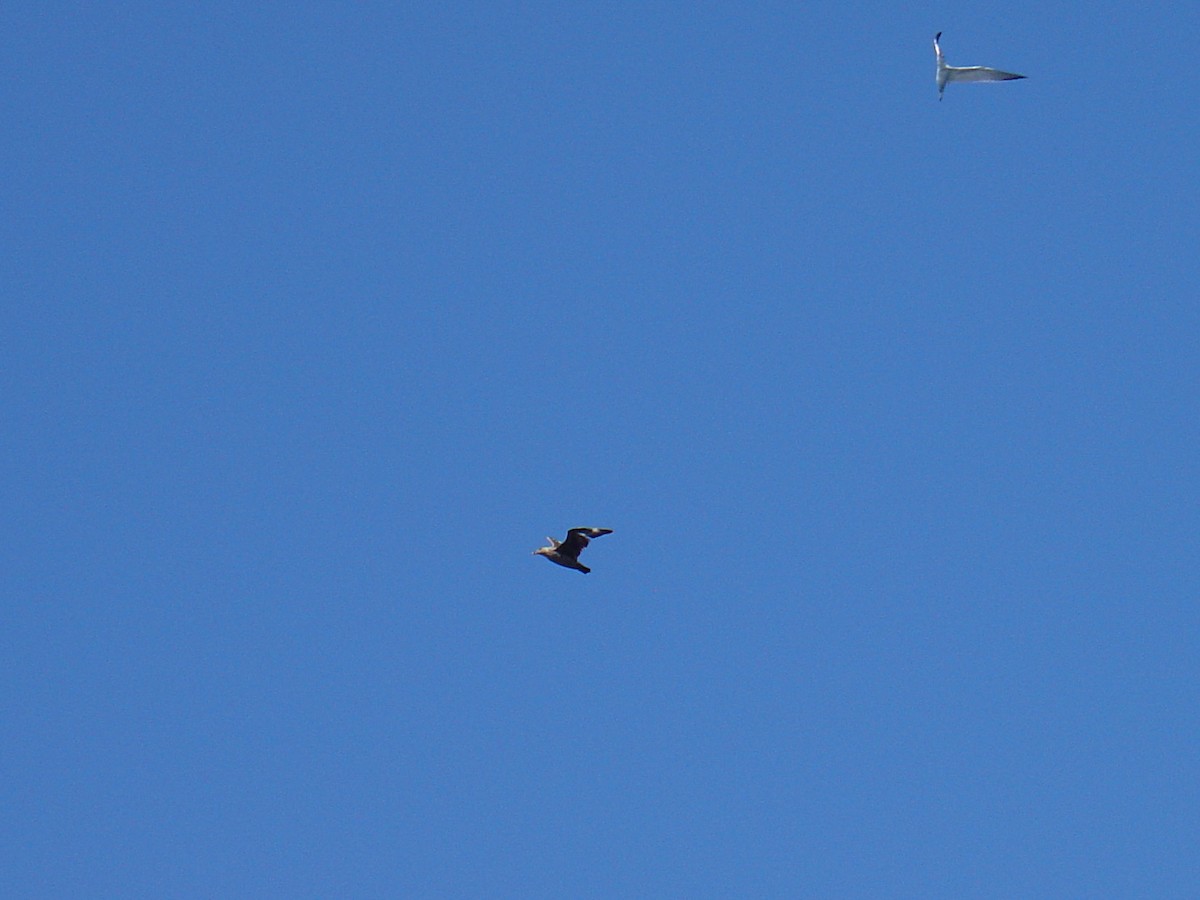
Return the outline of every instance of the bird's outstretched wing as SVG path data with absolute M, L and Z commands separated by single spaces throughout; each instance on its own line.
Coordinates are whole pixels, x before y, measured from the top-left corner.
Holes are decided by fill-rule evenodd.
M 612 533 L 611 529 L 589 528 L 573 528 L 569 530 L 565 541 L 558 548 L 560 553 L 568 556 L 575 557 L 588 545 L 589 539 Z
M 949 67 L 949 76 L 948 81 L 957 82 L 990 82 L 1022 79 L 1028 77 L 1022 75 L 982 66 L 974 67 Z

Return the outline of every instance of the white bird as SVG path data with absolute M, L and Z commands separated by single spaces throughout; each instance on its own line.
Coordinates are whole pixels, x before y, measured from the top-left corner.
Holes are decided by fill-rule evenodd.
M 1026 78 L 1026 76 L 981 66 L 963 67 L 954 67 L 946 64 L 939 43 L 942 32 L 938 32 L 934 39 L 937 66 L 936 79 L 939 92 L 939 99 L 941 101 L 946 84 L 952 82 L 986 82 L 1016 80 Z
M 586 574 L 592 570 L 578 562 L 578 556 L 589 543 L 589 539 L 613 533 L 611 529 L 588 527 L 578 527 L 569 530 L 566 540 L 561 542 L 548 536 L 549 546 L 533 551 L 534 555 L 541 555 L 559 565 L 574 569 Z

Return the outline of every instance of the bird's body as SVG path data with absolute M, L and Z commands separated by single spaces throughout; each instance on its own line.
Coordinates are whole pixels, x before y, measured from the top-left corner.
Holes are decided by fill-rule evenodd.
M 937 65 L 936 78 L 940 101 L 947 84 L 951 82 L 989 82 L 1014 80 L 1026 78 L 1026 76 L 981 66 L 965 67 L 958 67 L 950 66 L 945 63 L 943 53 L 940 47 L 941 31 L 934 37 L 934 45 Z
M 578 562 L 578 556 L 589 543 L 590 539 L 612 533 L 611 529 L 586 527 L 582 528 L 573 528 L 568 531 L 566 540 L 561 542 L 552 537 L 548 537 L 549 546 L 534 551 L 534 555 L 540 555 L 557 564 L 587 574 L 592 570 Z

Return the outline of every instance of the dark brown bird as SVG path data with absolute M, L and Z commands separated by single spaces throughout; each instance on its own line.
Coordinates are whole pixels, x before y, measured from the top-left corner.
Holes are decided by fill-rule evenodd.
M 540 555 L 559 565 L 577 570 L 585 574 L 592 570 L 578 562 L 578 556 L 589 543 L 589 539 L 612 533 L 612 529 L 581 527 L 568 530 L 566 541 L 561 542 L 548 536 L 549 546 L 533 551 L 533 555 Z

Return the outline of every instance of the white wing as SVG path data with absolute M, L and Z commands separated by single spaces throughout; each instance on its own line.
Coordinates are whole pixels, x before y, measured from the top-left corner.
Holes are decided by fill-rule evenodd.
M 987 67 L 979 66 L 975 67 L 946 67 L 948 82 L 989 82 L 1013 80 L 1025 78 L 1025 76 Z

